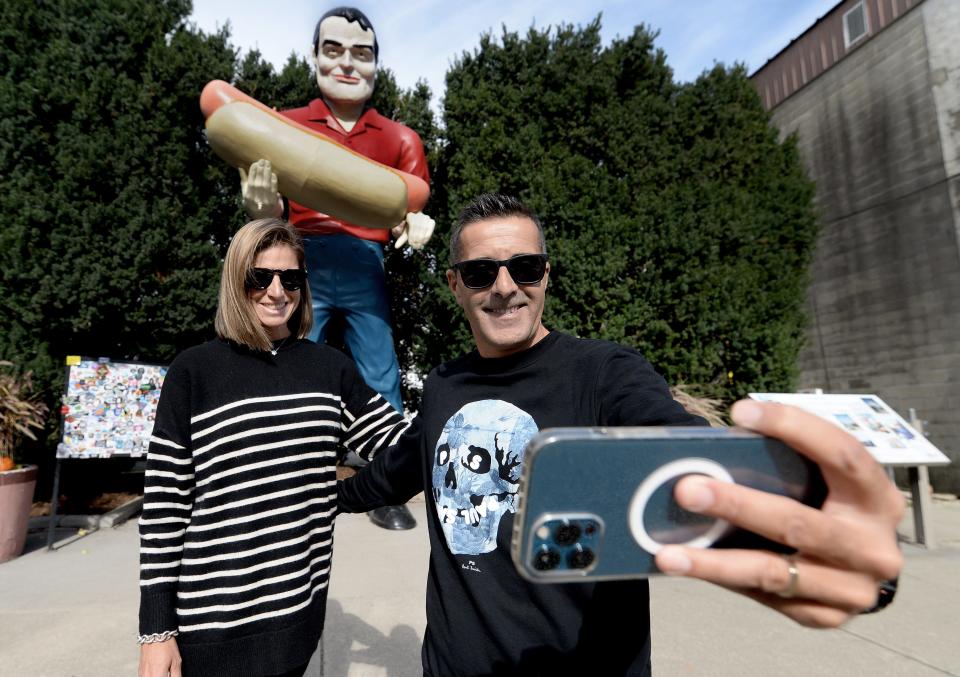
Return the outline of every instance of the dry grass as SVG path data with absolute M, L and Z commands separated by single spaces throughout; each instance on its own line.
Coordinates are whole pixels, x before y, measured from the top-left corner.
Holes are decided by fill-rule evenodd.
M 31 429 L 42 429 L 46 418 L 47 408 L 38 398 L 29 396 L 32 384 L 30 371 L 19 376 L 11 369 L 15 366 L 10 361 L 0 361 L 0 384 L 0 457 L 13 455 L 15 442 L 20 435 L 36 440 L 36 436 Z
M 725 427 L 729 424 L 725 421 L 725 408 L 721 400 L 693 395 L 689 392 L 691 387 L 684 384 L 677 384 L 670 388 L 673 398 L 679 403 L 690 413 L 705 418 L 712 427 Z

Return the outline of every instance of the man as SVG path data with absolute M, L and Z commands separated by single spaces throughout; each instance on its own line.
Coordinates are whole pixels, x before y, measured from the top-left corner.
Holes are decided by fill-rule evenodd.
M 389 239 L 388 231 L 357 226 L 318 212 L 289 200 L 289 219 L 304 236 L 315 323 L 310 339 L 323 343 L 330 318 L 335 312 L 345 319 L 344 340 L 364 379 L 402 414 L 403 410 L 398 362 L 394 351 L 383 262 L 383 246 Z M 339 7 L 324 14 L 315 27 L 312 50 L 321 97 L 300 108 L 280 112 L 285 116 L 371 159 L 429 181 L 428 168 L 421 140 L 413 130 L 382 116 L 368 105 L 375 84 L 378 53 L 377 39 L 369 19 L 359 9 Z M 268 161 L 258 160 L 241 177 L 244 206 L 251 218 L 279 217 L 283 211 L 282 198 L 277 191 L 277 179 Z M 422 213 L 411 213 L 393 230 L 398 248 L 405 243 L 418 250 L 429 240 L 434 228 L 434 220 Z M 383 507 L 369 513 L 373 522 L 387 529 L 409 529 L 416 523 L 404 505 Z M 362 464 L 358 457 L 351 455 L 352 464 Z
M 452 233 L 447 281 L 472 330 L 477 350 L 434 369 L 426 380 L 420 415 L 400 441 L 352 479 L 342 482 L 337 496 L 341 511 L 358 511 L 425 491 L 430 498 L 427 517 L 431 548 L 427 593 L 427 625 L 422 653 L 424 672 L 429 675 L 586 674 L 648 675 L 650 671 L 649 589 L 646 581 L 537 585 L 525 582 L 515 571 L 509 553 L 517 479 L 522 469 L 524 443 L 539 429 L 558 426 L 679 425 L 701 423 L 670 398 L 666 384 L 637 352 L 608 342 L 578 339 L 546 328 L 541 321 L 550 269 L 542 229 L 536 216 L 518 200 L 500 195 L 483 195 L 464 209 Z M 880 581 L 896 577 L 902 563 L 894 532 L 904 509 L 902 498 L 858 442 L 833 425 L 789 407 L 741 401 L 732 409 L 737 424 L 780 438 L 820 465 L 831 492 L 821 511 L 788 499 L 694 475 L 679 482 L 674 496 L 685 509 L 721 518 L 798 549 L 793 560 L 765 551 L 701 550 L 679 546 L 665 546 L 655 559 L 662 572 L 710 580 L 759 601 L 808 626 L 836 626 L 877 601 Z

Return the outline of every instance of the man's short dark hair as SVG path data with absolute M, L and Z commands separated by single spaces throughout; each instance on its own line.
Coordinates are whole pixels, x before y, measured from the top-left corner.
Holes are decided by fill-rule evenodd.
M 532 221 L 537 227 L 540 244 L 541 253 L 547 254 L 546 244 L 542 224 L 536 213 L 520 200 L 512 196 L 494 193 L 486 193 L 477 197 L 462 210 L 451 233 L 449 253 L 449 265 L 459 262 L 461 233 L 465 227 L 473 223 L 497 218 L 516 217 L 523 217 Z
M 315 28 L 313 40 L 313 52 L 315 57 L 318 53 L 319 49 L 319 43 L 320 25 L 326 19 L 332 17 L 340 17 L 345 19 L 349 22 L 357 22 L 362 30 L 371 30 L 374 34 L 373 50 L 374 52 L 375 60 L 378 60 L 379 49 L 375 31 L 368 17 L 360 10 L 352 7 L 340 6 L 326 12 L 318 21 Z

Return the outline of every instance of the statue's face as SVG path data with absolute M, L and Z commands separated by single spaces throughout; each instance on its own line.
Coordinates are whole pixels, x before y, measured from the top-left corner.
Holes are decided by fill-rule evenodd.
M 318 48 L 315 58 L 317 83 L 324 98 L 334 104 L 354 105 L 364 103 L 372 96 L 376 73 L 376 60 L 374 52 L 374 32 L 362 29 L 358 22 L 350 22 L 342 17 L 329 17 L 320 24 Z

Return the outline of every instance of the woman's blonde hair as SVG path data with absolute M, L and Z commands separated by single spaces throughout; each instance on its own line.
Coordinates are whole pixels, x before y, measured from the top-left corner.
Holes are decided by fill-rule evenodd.
M 232 239 L 225 257 L 220 283 L 218 305 L 215 320 L 215 329 L 219 337 L 241 344 L 256 350 L 272 350 L 272 342 L 264 328 L 258 320 L 254 306 L 247 293 L 246 281 L 258 254 L 274 246 L 283 245 L 291 247 L 296 253 L 299 267 L 304 268 L 305 252 L 302 238 L 292 225 L 280 219 L 269 218 L 251 221 L 239 229 Z M 304 338 L 313 327 L 313 312 L 309 283 L 301 287 L 299 304 L 288 322 L 289 331 L 298 338 Z

